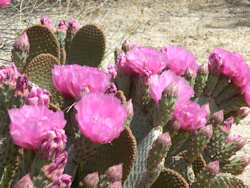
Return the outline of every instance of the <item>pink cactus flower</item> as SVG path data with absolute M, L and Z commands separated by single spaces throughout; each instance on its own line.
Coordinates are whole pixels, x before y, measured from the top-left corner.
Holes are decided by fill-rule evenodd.
M 27 174 L 23 177 L 16 183 L 14 188 L 35 188 L 35 186 L 34 186 L 30 176 L 31 175 Z
M 161 73 L 161 72 L 166 66 L 167 59 L 166 55 L 165 55 L 159 51 L 153 48 L 147 47 L 134 47 L 127 52 L 126 55 L 123 52 L 119 54 L 117 62 L 118 67 L 122 73 L 123 72 L 129 75 L 137 75 L 149 77 L 151 75 Z
M 169 46 L 162 48 L 161 51 L 162 53 L 167 55 L 167 67 L 178 75 L 184 75 L 186 71 L 188 68 L 196 75 L 198 68 L 198 66 L 195 61 L 196 61 L 194 55 L 189 51 L 184 48 L 179 46 L 175 46 L 169 45 Z
M 59 65 L 55 65 L 52 71 L 52 78 L 54 86 L 54 87 L 64 95 L 66 96 L 70 96 L 76 99 L 78 99 L 81 94 L 82 91 L 87 89 L 88 91 L 93 92 L 103 92 L 107 89 L 110 84 L 111 75 L 100 70 L 96 68 L 84 66 L 76 65 L 65 65 L 61 66 Z
M 114 139 L 118 137 L 123 130 L 123 125 L 127 118 L 127 114 L 126 109 L 122 106 L 121 101 L 117 98 L 113 96 L 100 93 L 89 93 L 84 95 L 81 99 L 75 106 L 77 111 L 76 118 L 79 127 L 82 133 L 87 137 L 94 142 L 97 142 L 103 144 L 110 143 Z
M 33 87 L 30 92 L 28 96 L 26 97 L 25 102 L 28 105 L 43 105 L 48 106 L 50 102 L 50 95 L 49 91 L 46 90 L 41 88 Z
M 42 16 L 41 21 L 40 19 L 41 24 L 46 26 L 54 32 L 56 32 L 56 28 L 54 27 L 50 18 L 46 16 Z
M 167 86 L 172 83 L 176 85 L 178 90 L 178 97 L 177 104 L 180 103 L 182 103 L 189 100 L 193 95 L 194 93 L 193 89 L 191 87 L 185 79 L 177 75 L 173 72 L 170 70 L 166 71 L 165 71 L 160 75 L 153 75 L 149 78 L 150 90 L 150 94 L 152 98 L 157 103 L 158 103 L 162 96 L 162 93 Z
M 28 87 L 28 80 L 26 75 L 22 75 L 18 77 L 16 81 L 16 85 L 15 94 L 17 96 L 26 96 L 24 97 L 28 96 L 29 92 Z
M 25 105 L 18 109 L 14 108 L 9 110 L 8 113 L 11 121 L 10 126 L 10 134 L 15 144 L 22 147 L 26 149 L 31 149 L 36 150 L 39 146 L 39 142 L 41 137 L 46 131 L 51 130 L 56 128 L 61 129 L 65 128 L 66 123 L 63 112 L 61 111 L 54 112 L 50 110 L 45 106 L 39 105 Z
M 68 31 L 73 34 L 74 34 L 83 26 L 73 18 L 69 21 L 68 27 Z
M 206 109 L 202 107 L 198 104 L 190 101 L 186 102 L 187 103 L 176 105 L 176 106 L 173 113 L 174 118 L 179 121 L 180 124 L 182 129 L 188 131 L 192 132 L 204 126 L 206 126 L 205 125 L 207 121 L 206 117 L 207 115 Z
M 30 46 L 28 37 L 26 32 L 23 33 L 23 34 L 16 39 L 14 45 L 15 49 L 17 49 L 21 51 L 26 52 L 28 53 L 29 51 Z
M 66 33 L 68 28 L 68 25 L 65 20 L 60 20 L 58 26 L 57 32 L 61 32 Z
M 215 55 L 219 56 L 217 57 L 218 61 L 221 61 L 221 68 L 220 73 L 228 77 L 232 80 L 235 85 L 241 88 L 243 88 L 247 83 L 248 85 L 248 75 L 250 71 L 249 72 L 249 68 L 242 56 L 234 52 L 230 52 L 222 49 L 217 48 L 219 49 L 215 49 L 215 51 L 209 56 L 211 57 Z M 211 62 L 211 58 L 208 59 L 210 59 L 209 64 L 218 63 L 216 60 L 212 61 Z
M 11 0 L 0 0 L 0 7 L 4 7 L 10 4 L 11 2 Z

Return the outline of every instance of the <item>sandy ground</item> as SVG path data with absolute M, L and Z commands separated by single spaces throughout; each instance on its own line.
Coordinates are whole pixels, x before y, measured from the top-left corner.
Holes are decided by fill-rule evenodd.
M 63 3 L 61 6 L 57 3 L 48 4 L 44 3 L 29 3 L 31 1 L 25 0 L 21 7 L 19 2 L 14 2 L 12 6 L 4 9 L 0 9 L 0 33 L 2 33 L 2 45 L 0 45 L 0 63 L 7 63 L 10 58 L 10 49 L 17 34 L 21 32 L 26 27 L 39 22 L 41 15 L 48 15 L 56 24 L 61 18 L 69 20 L 72 16 L 84 24 L 93 23 L 98 25 L 106 33 L 107 47 L 106 56 L 104 60 L 105 65 L 113 61 L 113 50 L 116 46 L 120 46 L 124 39 L 155 47 L 162 47 L 170 44 L 183 46 L 193 52 L 196 57 L 198 63 L 207 63 L 209 54 L 216 48 L 222 48 L 240 53 L 250 65 L 250 1 L 245 0 L 239 1 L 235 0 L 233 4 L 220 0 L 145 0 L 129 0 L 125 1 L 121 0 L 83 1 L 75 2 L 76 6 L 72 4 Z M 232 132 L 248 137 L 248 143 L 243 149 L 240 154 L 245 154 L 250 155 L 250 117 L 248 117 L 238 126 L 233 127 Z M 250 185 L 250 165 L 240 177 L 246 184 Z

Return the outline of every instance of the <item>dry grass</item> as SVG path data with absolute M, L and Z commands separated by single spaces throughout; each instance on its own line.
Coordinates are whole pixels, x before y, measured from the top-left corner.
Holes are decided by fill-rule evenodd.
M 161 47 L 170 44 L 183 46 L 192 51 L 197 58 L 198 63 L 206 63 L 208 58 L 209 53 L 218 47 L 237 52 L 243 55 L 246 61 L 250 63 L 250 0 L 183 0 L 115 0 L 78 0 L 54 1 L 49 3 L 42 0 L 15 0 L 11 6 L 0 10 L 0 32 L 2 35 L 2 47 L 0 44 L 0 63 L 7 62 L 10 60 L 10 51 L 16 36 L 22 32 L 24 28 L 33 24 L 38 23 L 41 16 L 46 15 L 50 17 L 56 25 L 60 19 L 69 20 L 72 16 L 84 24 L 93 23 L 101 27 L 106 35 L 107 45 L 106 55 L 104 61 L 105 65 L 113 61 L 113 50 L 116 46 L 120 46 L 124 39 L 129 39 L 135 42 L 139 42 L 144 45 L 148 45 L 156 47 Z M 233 133 L 239 133 L 249 138 L 247 146 L 243 149 L 243 153 L 250 155 L 250 117 L 243 121 L 241 125 L 233 128 Z M 250 185 L 250 166 L 247 170 L 241 177 L 246 183 Z M 227 3 L 231 1 L 235 3 Z

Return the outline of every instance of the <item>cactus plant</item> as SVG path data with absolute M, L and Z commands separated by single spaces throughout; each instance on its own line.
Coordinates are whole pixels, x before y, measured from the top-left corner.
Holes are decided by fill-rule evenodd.
M 242 57 L 234 52 L 217 49 L 210 55 L 208 65 L 198 66 L 192 53 L 181 47 L 171 45 L 160 49 L 141 46 L 125 41 L 120 48 L 115 49 L 115 64 L 109 65 L 108 72 L 98 69 L 105 49 L 104 35 L 99 28 L 93 25 L 82 26 L 73 19 L 68 24 L 61 20 L 57 30 L 47 17 L 43 17 L 40 25 L 36 25 L 25 30 L 29 40 L 29 51 L 25 50 L 25 56 L 17 56 L 22 49 L 17 47 L 28 40 L 19 40 L 12 52 L 20 71 L 26 73 L 29 83 L 25 76 L 20 76 L 13 63 L 7 71 L 5 66 L 0 69 L 1 114 L 10 114 L 1 116 L 0 149 L 1 182 L 0 187 L 14 186 L 18 188 L 26 186 L 39 188 L 66 187 L 109 188 L 181 187 L 188 188 L 218 187 L 237 188 L 248 187 L 236 176 L 242 173 L 250 161 L 248 156 L 240 156 L 234 155 L 246 144 L 246 139 L 238 135 L 230 135 L 230 129 L 249 113 L 242 109 L 249 107 L 249 76 L 250 70 Z M 9 147 L 2 147 L 7 143 Z

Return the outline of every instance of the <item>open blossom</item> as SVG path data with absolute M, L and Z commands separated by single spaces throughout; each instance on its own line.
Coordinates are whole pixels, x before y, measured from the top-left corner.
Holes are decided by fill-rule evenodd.
M 4 7 L 10 4 L 11 0 L 0 0 L 0 7 Z
M 52 78 L 54 86 L 54 87 L 64 95 L 68 96 L 72 96 L 73 98 L 77 99 L 83 90 L 87 90 L 91 92 L 103 92 L 107 89 L 110 84 L 111 75 L 100 70 L 96 68 L 84 66 L 76 65 L 65 65 L 61 66 L 59 65 L 55 65 L 52 71 Z
M 76 118 L 79 127 L 82 133 L 87 137 L 94 142 L 103 143 L 110 143 L 113 139 L 118 138 L 123 129 L 123 125 L 127 118 L 127 114 L 126 110 L 122 105 L 119 99 L 113 96 L 100 93 L 89 93 L 84 95 L 81 99 L 75 106 L 77 111 Z
M 169 46 L 162 48 L 161 51 L 162 53 L 167 55 L 167 67 L 174 72 L 179 75 L 184 75 L 186 71 L 188 68 L 196 75 L 198 68 L 198 66 L 195 61 L 196 61 L 195 58 L 192 53 L 187 50 L 184 48 L 179 46 L 175 46 L 169 45 Z
M 206 118 L 207 114 L 206 110 L 198 104 L 190 101 L 186 102 L 187 103 L 176 105 L 176 106 L 173 113 L 174 118 L 180 123 L 182 129 L 191 132 L 196 130 L 204 126 L 205 126 L 206 122 L 207 122 Z
M 39 141 L 41 137 L 46 131 L 51 130 L 56 128 L 63 129 L 66 123 L 63 112 L 61 111 L 54 112 L 50 110 L 45 106 L 39 105 L 25 105 L 18 109 L 14 108 L 9 110 L 8 113 L 11 121 L 10 126 L 10 134 L 15 144 L 22 147 L 26 149 L 31 149 L 36 150 L 39 146 Z
M 42 16 L 41 21 L 40 19 L 41 24 L 46 26 L 54 32 L 56 31 L 56 29 L 53 25 L 51 19 L 46 16 Z
M 216 61 L 221 61 L 220 73 L 228 77 L 232 80 L 235 85 L 241 88 L 242 88 L 247 84 L 248 84 L 249 77 L 248 75 L 250 71 L 249 72 L 249 68 L 242 56 L 234 52 L 231 52 L 218 48 L 210 55 L 209 61 L 210 67 L 213 63 L 217 64 L 220 63 Z M 211 58 L 216 55 L 218 56 L 217 59 Z
M 144 76 L 148 77 L 153 74 L 157 74 L 161 72 L 166 66 L 167 58 L 166 56 L 156 49 L 149 47 L 137 47 L 137 46 L 128 51 L 125 56 L 124 52 L 120 53 L 118 57 L 117 64 L 119 69 L 126 74 L 131 75 L 137 75 Z
M 50 95 L 49 91 L 46 90 L 41 88 L 35 87 L 33 87 L 30 92 L 28 96 L 26 97 L 25 102 L 26 104 L 31 105 L 43 105 L 48 106 L 50 102 Z
M 162 94 L 165 88 L 170 84 L 174 84 L 177 86 L 178 92 L 178 97 L 177 104 L 180 103 L 182 103 L 189 100 L 193 95 L 194 93 L 193 89 L 191 87 L 185 79 L 177 75 L 173 72 L 170 70 L 166 71 L 165 71 L 160 75 L 156 74 L 151 76 L 149 79 L 150 89 L 150 94 L 152 98 L 157 103 L 158 103 L 162 96 Z

